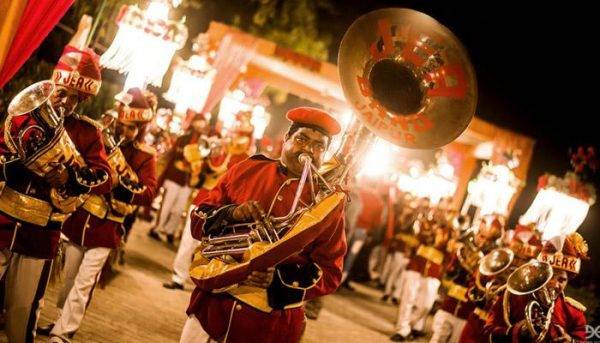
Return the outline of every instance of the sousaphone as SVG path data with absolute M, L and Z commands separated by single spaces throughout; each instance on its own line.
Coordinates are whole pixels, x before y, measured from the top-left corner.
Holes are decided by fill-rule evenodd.
M 253 270 L 264 270 L 299 252 L 319 235 L 319 225 L 345 198 L 345 193 L 339 190 L 345 185 L 347 177 L 371 138 L 377 135 L 399 146 L 420 149 L 436 148 L 451 142 L 465 130 L 474 114 L 477 95 L 475 75 L 464 48 L 449 30 L 429 16 L 413 10 L 392 8 L 375 11 L 362 16 L 351 25 L 342 40 L 338 60 L 340 77 L 343 91 L 357 118 L 346 133 L 340 150 L 324 168 L 318 171 L 307 156 L 300 157 L 304 168 L 296 198 L 300 195 L 304 184 L 310 184 L 314 202 L 308 206 L 298 206 L 297 198 L 293 203 L 289 214 L 280 218 L 268 218 L 261 222 L 242 224 L 235 228 L 221 230 L 230 233 L 223 236 L 205 238 L 194 258 L 190 274 L 196 285 L 204 289 L 226 288 L 244 280 Z M 237 289 L 229 293 L 246 303 L 253 303 Z M 270 311 L 264 306 L 255 305 L 258 309 Z

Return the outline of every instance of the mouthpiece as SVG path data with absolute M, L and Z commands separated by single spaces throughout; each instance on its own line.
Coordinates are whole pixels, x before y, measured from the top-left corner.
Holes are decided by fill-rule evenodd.
M 308 161 L 308 163 L 312 162 L 312 159 L 310 155 L 306 153 L 302 153 L 304 154 L 300 154 L 300 157 L 299 155 L 298 159 L 302 164 L 306 164 Z

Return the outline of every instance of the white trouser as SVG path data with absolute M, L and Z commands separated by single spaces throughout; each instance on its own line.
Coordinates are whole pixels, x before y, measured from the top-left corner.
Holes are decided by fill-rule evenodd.
M 210 337 L 202 327 L 200 323 L 197 318 L 193 315 L 189 316 L 184 325 L 180 339 L 179 343 L 203 343 L 218 342 L 210 338 Z
M 388 268 L 388 273 L 385 284 L 385 290 L 384 294 L 390 296 L 394 290 L 395 298 L 399 298 L 400 293 L 402 284 L 401 280 L 401 276 L 409 261 L 402 252 L 394 252 L 393 254 L 389 254 L 387 263 L 389 264 Z
M 38 319 L 43 303 L 43 298 L 49 279 L 53 260 L 38 259 L 16 253 L 12 253 L 7 249 L 2 249 L 0 256 L 5 261 L 3 270 L 6 274 L 5 293 L 6 323 L 5 326 L 5 331 L 8 338 L 8 342 L 15 343 L 29 342 L 33 343 Z
M 176 256 L 173 265 L 173 270 L 172 281 L 179 284 L 184 284 L 189 278 L 189 271 L 193 254 L 200 242 L 194 239 L 191 234 L 191 212 L 196 207 L 192 205 L 188 214 Z
M 165 193 L 159 217 L 159 221 L 157 224 L 158 231 L 166 234 L 173 235 L 180 226 L 183 213 L 186 205 L 191 194 L 192 190 L 189 186 L 182 186 L 168 179 L 164 181 Z
M 55 325 L 51 332 L 52 335 L 63 337 L 76 332 L 79 328 L 82 321 L 94 288 L 100 276 L 100 273 L 110 253 L 111 249 L 102 247 L 87 249 L 69 242 L 64 242 L 65 264 L 65 269 L 66 279 L 62 289 L 57 300 L 57 307 L 62 306 L 62 311 L 59 318 L 55 321 Z
M 396 325 L 396 332 L 405 337 L 409 335 L 412 329 L 420 331 L 423 331 L 426 318 L 434 303 L 437 296 L 437 292 L 441 282 L 437 279 L 429 277 L 423 277 L 420 273 L 410 270 L 403 271 L 404 279 L 404 284 L 401 297 Z
M 433 333 L 430 343 L 446 342 L 451 343 L 458 343 L 464 328 L 466 324 L 466 320 L 457 317 L 443 310 L 438 310 L 434 316 L 432 325 Z

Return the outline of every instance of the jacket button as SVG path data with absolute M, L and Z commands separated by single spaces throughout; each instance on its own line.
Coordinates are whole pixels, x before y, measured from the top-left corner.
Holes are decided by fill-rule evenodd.
M 235 307 L 236 310 L 238 311 L 242 309 L 242 305 L 241 304 L 237 304 Z
M 280 201 L 284 200 L 283 199 L 283 198 L 280 194 L 278 197 L 277 195 L 277 200 Z

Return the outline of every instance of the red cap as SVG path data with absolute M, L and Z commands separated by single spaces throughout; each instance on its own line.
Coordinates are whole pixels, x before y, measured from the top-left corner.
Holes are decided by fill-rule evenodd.
M 138 87 L 128 89 L 127 93 L 120 93 L 115 96 L 115 99 L 125 104 L 119 113 L 119 119 L 124 121 L 147 122 L 152 120 L 154 113 L 152 106 L 149 102 L 147 92 L 146 94 Z
M 288 111 L 286 116 L 288 120 L 298 124 L 321 129 L 325 133 L 329 136 L 337 135 L 342 129 L 336 119 L 332 117 L 329 113 L 321 109 L 310 107 L 298 107 Z
M 84 95 L 96 95 L 100 89 L 101 83 L 101 75 L 98 55 L 92 50 L 88 48 L 81 50 L 68 44 L 64 49 L 60 58 L 53 72 L 53 80 L 55 84 L 64 86 L 76 90 Z

